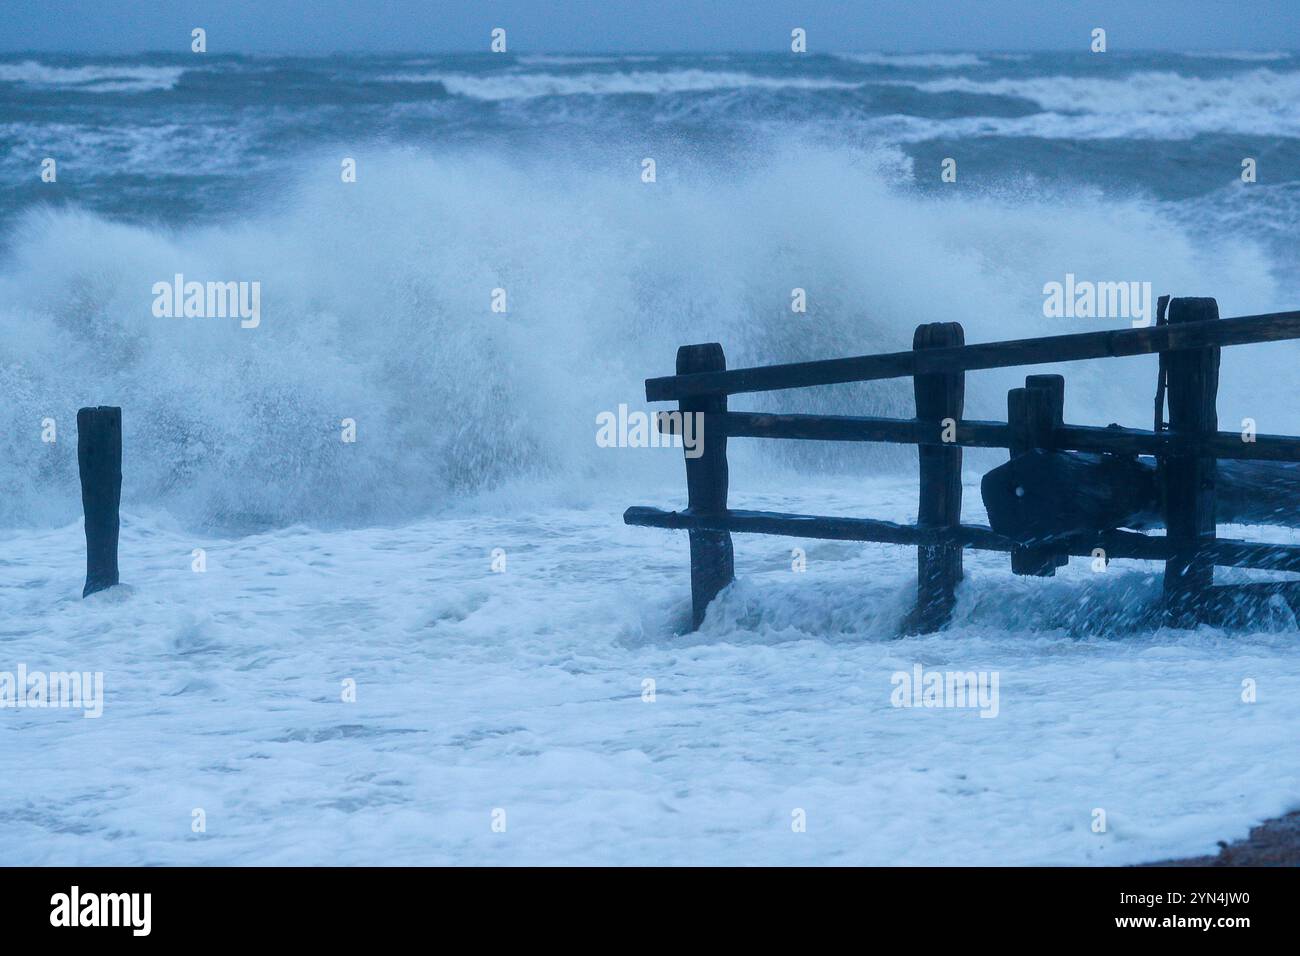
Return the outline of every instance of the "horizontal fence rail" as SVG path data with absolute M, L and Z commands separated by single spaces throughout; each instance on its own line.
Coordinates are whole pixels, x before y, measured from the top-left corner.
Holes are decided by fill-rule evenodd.
M 645 383 L 647 401 L 664 401 L 699 395 L 726 395 L 942 373 L 1065 362 L 1274 341 L 1300 338 L 1300 310 L 1208 321 L 1072 334 L 777 365 L 685 374 L 647 379 Z
M 870 442 L 992 448 L 1011 448 L 1013 432 L 1007 423 L 975 420 L 956 421 L 949 440 L 943 437 L 944 427 L 928 420 L 868 417 L 728 412 L 711 421 L 710 428 L 721 428 L 728 437 Z M 1209 435 L 1180 434 L 1115 427 L 1056 425 L 1050 432 L 1049 447 L 1061 450 L 1156 455 L 1198 451 L 1228 460 L 1300 461 L 1300 438 L 1288 436 L 1256 435 L 1245 441 L 1240 433 L 1220 431 Z
M 720 415 L 714 427 L 723 429 L 729 437 L 868 442 L 1000 448 L 1009 447 L 1010 431 L 1006 423 L 962 420 L 955 425 L 955 441 L 943 441 L 941 425 L 929 420 L 846 416 L 728 412 L 724 417 Z
M 1047 544 L 1076 556 L 1090 557 L 1099 548 L 1107 559 L 1167 561 L 1177 552 L 1174 543 L 1162 536 L 1118 530 L 1090 534 L 1015 541 L 982 526 L 962 525 L 951 527 L 922 528 L 873 519 L 792 514 L 738 510 L 700 514 L 637 506 L 626 509 L 623 522 L 627 525 L 679 530 L 755 533 L 812 539 L 854 541 L 917 546 L 949 546 L 1007 553 L 1024 544 Z M 1207 543 L 1206 553 L 1217 566 L 1300 572 L 1300 546 L 1215 539 Z

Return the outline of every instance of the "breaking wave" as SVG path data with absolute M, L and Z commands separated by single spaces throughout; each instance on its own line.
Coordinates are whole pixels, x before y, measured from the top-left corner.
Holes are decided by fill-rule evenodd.
M 1236 131 L 1259 135 L 1300 136 L 1300 73 L 1258 69 L 1247 72 L 1212 78 L 1186 76 L 1173 72 L 1140 72 L 1119 79 L 1061 75 L 989 79 L 951 77 L 908 83 L 923 92 L 981 94 L 1022 98 L 1058 115 L 1087 115 L 1104 119 L 1114 135 L 1130 135 L 1144 126 L 1157 136 L 1189 136 L 1202 131 Z
M 390 82 L 440 83 L 451 94 L 486 101 L 535 98 L 549 96 L 664 94 L 732 89 L 787 89 L 810 90 L 851 89 L 858 87 L 860 83 L 824 78 L 794 77 L 766 77 L 737 72 L 689 69 L 673 71 L 600 72 L 571 74 L 551 74 L 545 73 L 482 75 L 440 72 L 406 73 L 391 75 L 383 78 Z
M 11 83 L 35 89 L 58 89 L 67 91 L 137 93 L 172 89 L 186 70 L 176 67 L 129 65 L 91 65 L 71 67 L 61 67 L 28 60 L 15 63 L 0 63 L 0 83 Z
M 986 62 L 982 57 L 968 53 L 916 53 L 910 54 L 898 53 L 864 52 L 834 54 L 837 58 L 853 63 L 874 66 L 928 69 L 953 69 L 985 66 Z
M 1181 230 L 1159 206 L 1082 192 L 925 198 L 914 190 L 897 154 L 764 141 L 747 154 L 687 163 L 647 185 L 615 157 L 552 155 L 510 160 L 472 150 L 431 160 L 400 151 L 368 155 L 358 183 L 305 181 L 274 211 L 220 226 L 178 229 L 117 223 L 76 208 L 30 210 L 13 224 L 0 289 L 0 332 L 7 350 L 0 368 L 0 523 L 71 521 L 78 513 L 74 419 L 79 405 L 120 404 L 125 410 L 125 507 L 162 506 L 190 526 L 243 527 L 308 522 L 341 525 L 408 518 L 493 489 L 628 490 L 629 501 L 657 479 L 680 485 L 680 451 L 598 449 L 594 416 L 623 404 L 644 409 L 642 378 L 671 372 L 678 345 L 720 340 L 733 367 L 908 348 L 917 322 L 960 319 L 971 341 L 1110 327 L 1097 320 L 1046 320 L 1042 312 L 1042 285 L 1065 277 L 1152 281 L 1156 292 L 1217 295 L 1226 316 L 1286 307 L 1264 251 L 1249 240 Z M 1080 422 L 1145 424 L 1154 372 L 1144 359 L 1070 369 L 1066 414 Z M 1222 417 L 1253 413 L 1262 431 L 1289 431 L 1295 349 L 1278 344 L 1243 367 L 1225 355 Z M 260 281 L 262 317 L 258 329 L 241 329 L 237 320 L 155 318 L 151 286 L 180 272 L 190 279 Z M 735 398 L 733 408 L 910 415 L 910 384 L 901 381 Z M 737 470 L 779 468 L 783 456 L 819 473 L 887 469 L 899 450 L 776 443 L 734 443 Z M 1000 417 L 1022 370 L 972 374 L 966 411 L 973 417 Z M 808 313 L 791 313 L 791 289 L 807 290 Z M 339 438 L 345 417 L 358 424 L 354 445 Z M 58 442 L 40 441 L 46 418 L 58 423 Z M 506 314 L 489 309 L 496 288 L 507 292 Z

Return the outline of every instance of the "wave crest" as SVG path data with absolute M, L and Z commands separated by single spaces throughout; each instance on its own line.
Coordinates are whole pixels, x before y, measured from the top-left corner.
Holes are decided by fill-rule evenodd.
M 492 488 L 555 486 L 570 496 L 622 487 L 631 502 L 654 480 L 681 486 L 680 451 L 597 448 L 595 416 L 622 403 L 644 409 L 643 378 L 671 371 L 677 346 L 720 340 L 733 367 L 905 349 L 918 322 L 958 319 L 971 342 L 1099 328 L 1098 322 L 1043 319 L 1041 286 L 1070 272 L 1086 278 L 1153 281 L 1157 291 L 1217 295 L 1227 316 L 1282 307 L 1259 248 L 1196 233 L 1196 244 L 1150 206 L 1086 194 L 923 198 L 906 188 L 897 156 L 775 141 L 709 166 L 661 161 L 659 183 L 641 183 L 638 165 L 620 154 L 510 162 L 474 153 L 431 160 L 400 153 L 361 155 L 359 182 L 341 185 L 336 174 L 305 182 L 282 210 L 240 224 L 179 231 L 117 224 L 75 209 L 27 214 L 16 226 L 0 288 L 0 335 L 8 346 L 0 371 L 0 523 L 72 521 L 78 513 L 74 412 L 81 405 L 118 404 L 124 407 L 124 509 L 164 506 L 188 524 L 215 528 L 406 519 Z M 1139 361 L 1070 369 L 1066 412 L 1075 422 L 1128 422 L 1150 406 L 1152 370 Z M 154 318 L 151 285 L 178 272 L 193 280 L 261 282 L 261 326 L 242 330 L 237 320 Z M 897 381 L 737 398 L 735 408 L 910 415 L 911 384 Z M 804 443 L 735 443 L 736 475 L 793 458 L 803 471 L 879 470 L 892 452 Z M 1236 375 L 1262 431 L 1290 430 L 1259 410 L 1289 406 L 1291 375 Z M 971 417 L 999 418 L 1023 370 L 972 374 L 966 404 Z M 808 313 L 790 312 L 795 287 L 807 290 Z M 58 422 L 58 442 L 41 442 L 41 422 Z M 489 309 L 495 288 L 506 289 L 508 312 Z M 356 444 L 340 440 L 345 417 L 357 422 Z M 1270 347 L 1269 360 L 1292 362 L 1282 345 Z M 1225 352 L 1225 394 L 1235 386 Z M 1224 421 L 1239 410 L 1224 401 Z
M 132 65 L 90 65 L 71 67 L 60 67 L 29 60 L 16 63 L 0 63 L 0 82 L 19 84 L 30 88 L 63 90 L 77 92 L 119 92 L 134 93 L 169 90 L 175 87 L 185 70 L 179 67 Z

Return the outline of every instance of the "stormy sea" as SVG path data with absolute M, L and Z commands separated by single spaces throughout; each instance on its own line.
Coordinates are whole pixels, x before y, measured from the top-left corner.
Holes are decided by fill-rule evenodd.
M 651 411 L 643 379 L 672 373 L 678 345 L 719 341 L 733 367 L 906 350 L 920 322 L 961 321 L 968 343 L 1131 326 L 1133 319 L 1047 316 L 1044 285 L 1067 280 L 1146 283 L 1157 294 L 1217 297 L 1224 318 L 1300 307 L 1300 56 L 1293 53 L 944 53 L 349 56 L 0 56 L 0 671 L 102 673 L 101 711 L 14 706 L 0 714 L 3 753 L 26 772 L 0 774 L 0 843 L 6 864 L 605 863 L 1122 864 L 1201 854 L 1294 807 L 1300 788 L 1298 622 L 1283 602 L 1248 628 L 1177 630 L 1161 623 L 1161 564 L 1118 560 L 1100 574 L 1079 558 L 1051 579 L 1013 576 L 1005 554 L 968 552 L 953 625 L 935 635 L 898 637 L 914 596 L 914 548 L 736 535 L 736 580 L 692 632 L 686 535 L 623 525 L 627 506 L 686 507 L 682 449 L 597 440 L 601 416 Z M 731 507 L 915 521 L 916 453 L 907 446 L 732 440 Z M 123 408 L 121 586 L 87 597 L 75 412 L 93 404 Z M 1288 342 L 1223 350 L 1220 427 L 1252 418 L 1261 433 L 1300 434 L 1299 344 Z M 1157 362 L 1153 356 L 1061 365 L 1071 423 L 1150 428 Z M 912 383 L 905 379 L 733 397 L 738 410 L 911 416 Z M 898 707 L 893 676 L 925 670 L 999 674 L 995 707 Z M 193 316 L 158 304 L 175 279 L 256 285 L 256 315 Z M 968 373 L 965 416 L 999 420 L 1024 368 Z M 1007 453 L 974 449 L 966 452 L 964 520 L 983 523 L 979 479 Z M 1295 543 L 1294 531 L 1250 526 L 1223 535 Z M 490 826 L 497 809 L 508 815 L 510 841 Z

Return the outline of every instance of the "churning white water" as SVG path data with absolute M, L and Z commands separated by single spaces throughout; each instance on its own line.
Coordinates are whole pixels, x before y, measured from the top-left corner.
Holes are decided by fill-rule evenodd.
M 1125 325 L 1124 320 L 1045 319 L 1042 284 L 1073 275 L 1151 281 L 1157 292 L 1216 295 L 1225 317 L 1286 306 L 1263 250 L 1248 240 L 1189 230 L 1157 205 L 1079 190 L 929 198 L 903 188 L 900 156 L 801 145 L 710 164 L 666 165 L 653 186 L 612 165 L 550 156 L 512 162 L 469 153 L 435 160 L 398 152 L 362 154 L 359 182 L 343 187 L 326 157 L 310 163 L 296 190 L 234 224 L 176 229 L 115 223 L 79 210 L 34 210 L 14 225 L 0 287 L 0 327 L 9 355 L 1 369 L 5 494 L 0 519 L 8 525 L 71 521 L 78 513 L 73 413 L 82 404 L 118 404 L 124 407 L 126 508 L 161 506 L 192 527 L 271 527 L 302 520 L 352 526 L 437 512 L 468 494 L 509 485 L 635 492 L 648 466 L 667 476 L 681 466 L 666 456 L 596 448 L 595 416 L 622 403 L 645 408 L 642 378 L 671 372 L 678 344 L 720 340 L 733 367 L 908 348 L 916 323 L 957 319 L 973 342 Z M 1067 368 L 1067 415 L 1082 423 L 1146 424 L 1154 363 L 1139 359 Z M 1293 428 L 1287 376 L 1298 351 L 1288 344 L 1225 360 L 1222 415 L 1253 414 L 1262 432 Z M 260 281 L 262 322 L 252 330 L 229 318 L 157 318 L 150 288 L 180 272 L 188 279 Z M 735 407 L 909 414 L 910 383 L 881 383 L 735 399 Z M 737 447 L 743 465 L 797 459 L 800 473 L 838 469 L 851 474 L 900 456 L 856 450 Z M 1022 369 L 969 376 L 968 416 L 998 417 Z M 46 417 L 64 426 L 62 442 L 33 441 Z M 806 289 L 808 313 L 791 313 L 793 288 Z M 357 422 L 357 443 L 339 441 L 344 418 Z M 505 289 L 507 313 L 491 311 L 493 289 Z

